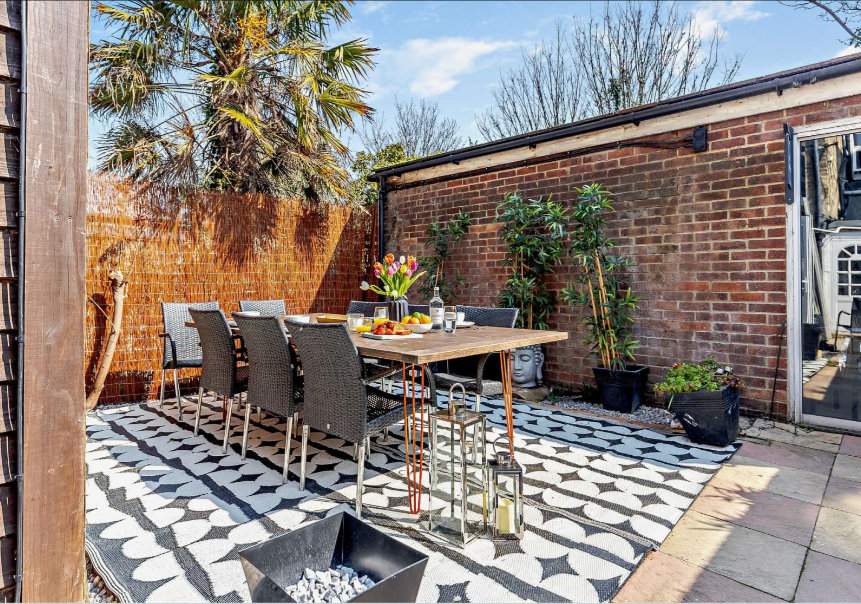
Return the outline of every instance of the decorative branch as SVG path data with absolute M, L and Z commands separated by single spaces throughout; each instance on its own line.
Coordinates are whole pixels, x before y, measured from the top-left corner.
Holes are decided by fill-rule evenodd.
M 115 270 L 109 274 L 112 290 L 114 303 L 112 319 L 110 321 L 110 332 L 107 342 L 94 382 L 93 387 L 86 400 L 86 409 L 93 409 L 96 405 L 105 383 L 122 329 L 123 307 L 127 283 L 121 271 Z

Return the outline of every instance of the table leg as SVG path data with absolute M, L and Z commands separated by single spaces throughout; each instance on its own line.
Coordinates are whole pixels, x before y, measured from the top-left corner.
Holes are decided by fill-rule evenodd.
M 514 437 L 513 414 L 513 390 L 511 378 L 511 367 L 510 363 L 511 357 L 511 350 L 501 350 L 500 353 L 502 388 L 503 388 L 503 398 L 505 407 L 507 431 L 511 455 L 514 456 Z
M 419 410 L 419 426 L 416 430 L 416 420 L 415 365 L 411 363 L 409 381 L 407 379 L 407 367 L 405 361 L 402 366 L 405 453 L 406 459 L 406 475 L 408 490 L 410 513 L 415 514 L 420 513 L 421 507 L 423 452 L 424 418 L 424 375 L 423 366 L 419 366 L 421 377 L 421 390 Z M 409 400 L 411 394 L 411 411 Z M 413 420 L 410 426 L 410 416 Z

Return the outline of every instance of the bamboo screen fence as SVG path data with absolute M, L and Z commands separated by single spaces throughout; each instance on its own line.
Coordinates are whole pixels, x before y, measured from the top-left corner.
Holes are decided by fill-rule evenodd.
M 152 185 L 144 187 L 109 177 L 90 175 L 87 206 L 87 364 L 85 368 L 89 392 L 109 330 L 113 303 L 108 273 L 119 268 L 127 282 L 122 332 L 99 404 L 132 402 L 156 398 L 161 377 L 162 341 L 158 336 L 163 330 L 160 303 L 218 301 L 225 311 L 238 310 L 239 299 L 284 299 L 289 313 L 320 312 L 345 312 L 350 299 L 361 299 L 360 283 L 367 275 L 375 254 L 375 214 L 337 206 L 312 206 L 293 200 L 281 200 L 261 195 L 240 195 L 197 191 L 188 193 Z M 183 376 L 185 384 L 199 372 L 191 371 Z

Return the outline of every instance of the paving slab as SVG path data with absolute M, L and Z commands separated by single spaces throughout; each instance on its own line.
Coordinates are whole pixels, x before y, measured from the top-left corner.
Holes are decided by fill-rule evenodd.
M 637 572 L 629 579 L 612 601 L 621 603 L 636 602 L 781 602 L 777 598 L 690 563 L 658 551 L 650 554 L 638 568 Z
M 861 565 L 816 552 L 812 551 L 808 554 L 795 597 L 795 602 L 861 602 Z
M 726 482 L 716 477 L 701 493 L 691 506 L 692 510 L 805 546 L 809 545 L 820 509 L 817 505 L 766 491 L 756 490 L 730 482 Z
M 815 504 L 820 504 L 828 480 L 827 476 L 819 473 L 782 466 L 736 454 L 720 469 L 715 478 L 727 482 L 731 482 L 755 490 L 766 491 Z
M 861 482 L 852 481 L 832 476 L 830 479 L 822 502 L 822 506 L 847 512 L 861 516 Z
M 821 508 L 810 547 L 816 551 L 853 562 L 861 564 L 861 516 L 834 509 L 824 507 Z
M 793 597 L 807 549 L 794 543 L 694 511 L 689 511 L 682 518 L 661 546 L 661 551 L 754 588 L 786 600 Z
M 833 470 L 832 475 L 847 480 L 861 482 L 861 457 L 839 454 L 836 458 Z
M 776 422 L 769 422 L 765 420 L 758 420 L 745 432 L 745 436 L 767 440 L 775 441 L 836 453 L 840 447 L 842 435 L 831 433 L 815 431 L 805 431 L 793 425 Z
M 835 458 L 835 453 L 800 446 L 777 442 L 766 445 L 749 442 L 744 442 L 737 453 L 745 457 L 802 470 L 829 475 Z
M 861 437 L 845 435 L 843 438 L 839 451 L 841 454 L 850 455 L 858 457 L 861 457 Z

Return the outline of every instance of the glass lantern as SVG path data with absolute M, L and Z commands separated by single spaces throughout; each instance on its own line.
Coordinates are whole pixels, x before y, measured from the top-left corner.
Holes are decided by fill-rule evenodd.
M 430 417 L 430 454 L 429 531 L 462 548 L 477 537 L 486 534 L 487 528 L 486 454 L 486 418 L 484 414 L 467 410 L 465 406 L 465 392 L 460 384 L 455 384 L 449 391 L 449 405 L 447 409 L 433 413 Z M 454 401 L 453 391 L 455 387 L 460 387 L 464 400 Z M 473 437 L 477 439 L 477 455 L 469 454 Z
M 487 464 L 492 533 L 494 539 L 523 539 L 525 527 L 524 518 L 523 471 L 521 467 L 514 459 L 510 451 L 510 440 L 506 437 L 500 437 L 493 444 L 493 455 Z M 506 443 L 505 451 L 496 451 L 497 443 Z

